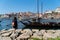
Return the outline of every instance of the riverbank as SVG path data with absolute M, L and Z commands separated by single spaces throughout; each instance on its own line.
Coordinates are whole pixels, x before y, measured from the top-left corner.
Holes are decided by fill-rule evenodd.
M 3 40 L 29 40 L 38 39 L 36 38 L 43 40 L 54 39 L 59 38 L 60 40 L 60 30 L 47 30 L 41 29 L 43 30 L 35 29 L 31 29 L 33 30 L 27 29 L 18 29 L 14 31 L 14 29 L 10 29 L 8 30 L 1 30 L 0 33 L 0 39 Z

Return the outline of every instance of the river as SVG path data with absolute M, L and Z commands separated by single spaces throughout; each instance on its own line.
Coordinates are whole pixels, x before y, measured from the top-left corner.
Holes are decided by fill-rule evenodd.
M 2 18 L 4 19 L 0 19 L 0 30 L 7 29 L 11 29 L 12 27 L 12 19 L 6 18 Z M 18 29 L 21 29 L 25 26 L 23 24 L 18 21 Z
M 11 29 L 12 27 L 12 19 L 6 18 L 1 19 L 0 17 L 0 30 L 7 29 Z M 44 23 L 49 22 L 58 22 L 56 23 L 60 22 L 60 19 L 55 20 L 55 19 L 50 20 L 52 19 L 41 19 L 40 21 Z M 21 29 L 25 27 L 21 22 L 20 23 L 18 19 L 18 29 Z

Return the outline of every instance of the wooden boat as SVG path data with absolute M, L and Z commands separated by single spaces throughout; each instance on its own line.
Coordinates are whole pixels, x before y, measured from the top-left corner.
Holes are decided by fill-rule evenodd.
M 27 23 L 22 22 L 24 21 L 19 21 L 25 25 L 24 29 L 25 28 L 28 28 L 33 29 L 31 28 L 36 29 L 59 29 L 60 27 L 60 23 L 52 22 L 45 23 L 41 23 L 40 20 L 42 18 L 39 18 L 39 0 L 37 0 L 37 7 L 38 19 L 37 18 L 38 22 L 35 21 L 35 19 L 33 19 L 34 21 L 33 22 L 29 21 L 28 20 L 29 24 Z M 42 7 L 42 5 L 40 6 Z M 41 8 L 41 9 L 42 9 L 43 8 Z M 42 10 L 41 11 L 42 13 Z
M 39 22 L 30 22 L 32 21 L 29 22 L 28 20 L 29 24 L 27 23 L 22 22 L 24 21 L 19 21 L 25 25 L 24 29 L 25 28 L 36 29 L 60 29 L 60 23 L 54 22 L 43 23 Z

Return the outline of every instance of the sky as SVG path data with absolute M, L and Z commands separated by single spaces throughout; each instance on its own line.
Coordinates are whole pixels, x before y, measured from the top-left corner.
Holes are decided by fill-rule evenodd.
M 4 14 L 14 12 L 29 12 L 27 11 L 33 12 L 37 12 L 37 0 L 0 0 L 0 14 Z M 54 10 L 58 7 L 60 7 L 60 0 L 39 0 L 39 12 L 41 12 L 41 1 L 43 4 L 43 12 L 45 12 L 47 10 Z

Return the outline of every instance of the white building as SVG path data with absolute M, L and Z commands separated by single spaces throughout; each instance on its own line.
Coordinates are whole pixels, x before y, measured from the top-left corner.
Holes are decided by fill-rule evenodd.
M 2 15 L 1 18 L 9 18 L 9 16 L 7 15 Z
M 57 12 L 60 13 L 60 7 L 59 7 L 53 12 Z
M 51 13 L 53 12 L 49 10 L 44 13 Z

